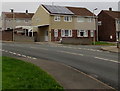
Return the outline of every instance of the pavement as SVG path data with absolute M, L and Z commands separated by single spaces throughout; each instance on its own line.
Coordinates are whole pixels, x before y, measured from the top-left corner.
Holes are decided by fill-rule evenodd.
M 34 59 L 34 60 L 26 58 L 16 57 L 15 58 L 29 62 L 34 64 L 46 71 L 48 74 L 52 75 L 57 82 L 62 86 L 65 88 L 63 89 L 78 89 L 78 91 L 82 89 L 95 89 L 93 90 L 98 89 L 101 91 L 102 90 L 115 91 L 115 89 L 111 87 L 96 79 L 91 76 L 88 75 L 82 72 L 81 72 L 78 70 L 64 64 L 52 61 L 49 61 L 41 59 L 37 60 L 39 59 Z
M 112 52 L 116 53 L 120 52 L 120 48 L 118 48 L 115 46 L 108 46 L 106 47 L 101 47 L 102 50 Z

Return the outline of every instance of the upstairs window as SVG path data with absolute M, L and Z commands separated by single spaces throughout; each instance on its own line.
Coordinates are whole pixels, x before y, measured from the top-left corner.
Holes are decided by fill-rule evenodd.
M 59 16 L 54 16 L 54 21 L 60 21 L 61 19 L 61 17 Z
M 62 30 L 61 32 L 61 36 L 64 37 L 72 37 L 72 30 Z
M 72 22 L 72 16 L 64 16 L 64 21 L 67 22 Z
M 92 22 L 94 20 L 91 18 L 87 18 L 87 19 L 88 22 Z
M 86 30 L 78 30 L 77 32 L 77 36 L 80 37 L 88 37 L 88 31 Z
M 77 17 L 77 22 L 85 22 L 85 18 L 81 17 Z

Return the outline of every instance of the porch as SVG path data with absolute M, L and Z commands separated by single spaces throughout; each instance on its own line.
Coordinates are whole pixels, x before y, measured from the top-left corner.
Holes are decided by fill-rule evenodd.
M 38 28 L 37 34 L 35 36 L 35 41 L 38 42 L 48 42 L 49 40 L 48 33 L 49 29 L 49 25 L 40 25 L 36 28 Z

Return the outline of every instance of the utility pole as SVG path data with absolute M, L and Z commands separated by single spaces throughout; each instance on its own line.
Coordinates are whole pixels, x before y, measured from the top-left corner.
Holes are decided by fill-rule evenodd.
M 12 23 L 13 27 L 12 25 L 13 29 L 13 42 L 14 40 L 14 9 L 10 9 L 12 14 L 12 21 L 13 25 Z
M 94 14 L 94 11 L 98 9 L 96 8 L 94 9 L 93 10 L 93 19 L 95 19 L 95 29 L 98 33 L 97 28 L 97 23 L 96 18 Z M 94 33 L 93 42 L 95 46 L 95 32 L 94 30 Z M 97 36 L 98 38 L 98 35 Z

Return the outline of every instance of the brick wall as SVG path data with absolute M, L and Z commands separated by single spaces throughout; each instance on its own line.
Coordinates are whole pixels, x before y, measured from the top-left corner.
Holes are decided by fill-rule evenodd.
M 60 39 L 61 38 L 62 38 L 62 43 L 71 44 L 92 44 L 93 39 L 94 38 L 90 36 L 90 30 L 88 30 L 88 37 L 77 37 L 77 30 L 72 30 L 72 37 L 61 37 L 61 33 L 61 29 L 58 29 L 58 36 L 56 39 L 54 36 L 54 29 L 52 29 L 51 32 L 51 40 L 54 41 L 59 41 Z M 97 38 L 96 34 L 96 30 L 95 33 L 95 40 Z
M 87 45 L 92 44 L 92 38 L 63 38 L 62 41 L 62 43 L 69 44 L 83 44 Z
M 14 37 L 14 41 L 19 42 L 34 42 L 34 37 L 30 37 L 23 35 L 19 35 L 15 34 Z
M 0 40 L 5 41 L 12 41 L 12 36 L 13 38 L 12 34 L 12 31 L 0 31 Z

